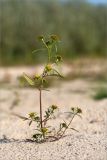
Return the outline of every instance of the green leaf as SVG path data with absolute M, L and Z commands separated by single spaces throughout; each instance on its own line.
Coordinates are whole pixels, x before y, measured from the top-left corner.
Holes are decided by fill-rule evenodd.
M 80 132 L 74 128 L 69 128 L 77 132 Z
M 43 34 L 42 36 L 41 34 L 39 37 L 38 35 L 38 40 L 43 40 L 44 38 Z
M 81 108 L 77 108 L 77 113 L 82 113 L 82 112 Z
M 51 108 L 54 110 L 59 108 L 55 105 L 52 105 Z
M 29 120 L 29 118 L 19 115 L 15 113 L 10 113 L 13 115 L 21 119 L 25 120 Z
M 29 127 L 32 123 L 32 119 L 29 123 Z
M 54 73 L 55 71 L 57 75 L 58 76 L 62 78 L 64 78 L 63 75 L 60 74 L 57 70 L 53 69 Z
M 48 132 L 48 128 L 44 127 L 42 128 L 41 129 L 42 134 L 43 133 L 47 133 Z
M 42 77 L 38 74 L 36 74 L 34 78 L 37 80 L 38 80 Z
M 79 114 L 76 115 L 82 119 L 82 116 Z
M 37 49 L 31 52 L 34 53 L 35 53 L 46 50 L 47 49 L 43 48 L 41 49 Z
M 54 42 L 48 41 L 47 40 L 46 45 L 50 48 L 52 47 L 52 43 Z
M 75 108 L 73 106 L 71 109 L 72 113 L 76 112 L 75 111 Z
M 35 139 L 38 141 L 42 138 L 42 134 L 36 133 L 38 134 L 34 134 L 33 137 Z
M 61 123 L 60 126 L 62 128 L 68 128 L 67 124 L 65 123 Z
M 35 112 L 31 112 L 30 114 L 29 112 L 29 117 L 32 118 L 33 118 L 38 114 Z
M 57 55 L 56 58 L 56 63 L 61 62 L 62 61 L 62 57 L 59 55 Z
M 59 41 L 59 37 L 56 35 L 52 35 L 50 36 L 53 41 Z
M 40 118 L 41 117 L 37 116 L 35 118 L 34 116 L 34 120 L 37 122 L 40 122 Z
M 36 83 L 32 80 L 33 79 L 24 73 L 23 74 L 23 75 L 27 82 L 32 86 L 36 85 L 34 84 Z

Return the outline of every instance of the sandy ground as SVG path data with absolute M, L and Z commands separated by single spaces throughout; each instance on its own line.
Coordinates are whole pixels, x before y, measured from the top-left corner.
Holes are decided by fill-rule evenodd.
M 105 75 L 106 75 L 107 69 L 107 63 L 106 59 L 97 59 L 99 60 L 91 59 L 78 59 L 71 63 L 65 63 L 67 64 L 62 63 L 61 67 L 59 67 L 60 72 L 65 76 L 69 75 L 73 77 L 83 76 L 88 77 L 86 76 L 95 77 L 101 77 Z M 22 76 L 24 72 L 31 76 L 35 74 L 35 73 L 38 74 L 42 73 L 43 69 L 45 64 L 41 64 L 43 65 L 30 66 L 6 67 L 0 67 L 0 82 L 9 82 L 13 84 L 19 83 L 18 82 L 18 77 Z
M 61 121 L 65 118 L 67 121 L 68 117 L 62 112 L 67 112 L 72 106 L 76 107 L 80 107 L 83 111 L 82 118 L 76 117 L 71 125 L 80 132 L 76 132 L 71 130 L 66 133 L 67 136 L 59 140 L 60 141 L 41 143 L 43 144 L 38 144 L 34 142 L 30 142 L 26 140 L 30 138 L 35 131 L 35 127 L 33 123 L 29 128 L 28 123 L 8 113 L 13 112 L 25 116 L 30 112 L 39 111 L 38 91 L 32 90 L 34 89 L 2 88 L 0 90 L 0 160 L 106 160 L 107 158 L 107 99 L 102 100 L 100 101 L 96 101 L 92 99 L 93 91 L 91 82 L 80 80 L 76 80 L 72 81 L 61 83 L 58 88 L 51 88 L 49 92 L 43 92 L 43 109 L 45 110 L 49 105 L 54 104 L 58 105 L 61 111 L 57 118 L 53 121 L 51 123 L 56 126 Z M 19 101 L 16 106 L 12 106 L 15 99 L 15 92 L 17 92 L 18 97 Z

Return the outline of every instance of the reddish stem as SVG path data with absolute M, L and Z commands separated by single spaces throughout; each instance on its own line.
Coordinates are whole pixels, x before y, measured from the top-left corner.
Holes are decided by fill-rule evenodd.
M 40 102 L 40 122 L 41 128 L 43 128 L 42 121 L 42 92 L 41 87 L 39 91 L 40 91 L 40 100 L 39 98 Z

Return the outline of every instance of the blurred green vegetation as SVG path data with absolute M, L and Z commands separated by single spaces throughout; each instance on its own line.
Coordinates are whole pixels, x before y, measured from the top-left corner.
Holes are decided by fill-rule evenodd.
M 107 98 L 107 87 L 104 87 L 97 89 L 96 94 L 92 97 L 96 100 L 101 100 Z
M 98 57 L 107 56 L 107 49 L 106 45 L 107 39 L 107 31 L 106 27 L 107 13 L 107 5 L 97 5 L 91 4 L 84 0 L 71 0 L 67 1 L 67 0 L 63 1 L 59 0 L 0 0 L 0 32 L 1 36 L 0 41 L 0 65 L 20 65 L 25 64 L 29 65 L 37 63 L 42 61 L 45 56 L 41 51 L 40 54 L 30 53 L 35 49 L 37 49 L 41 47 L 38 42 L 36 38 L 40 35 L 45 33 L 45 35 L 58 34 L 62 41 L 59 44 L 60 47 L 59 52 L 66 58 L 70 59 L 80 57 Z

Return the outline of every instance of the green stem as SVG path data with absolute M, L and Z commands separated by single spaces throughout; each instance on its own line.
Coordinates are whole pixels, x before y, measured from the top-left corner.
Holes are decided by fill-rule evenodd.
M 48 64 L 50 62 L 51 58 L 51 50 L 52 49 L 48 48 Z
M 47 45 L 44 40 L 43 38 L 42 40 L 43 44 L 44 44 L 48 51 L 48 64 L 50 62 L 51 56 L 51 50 Z
M 43 39 L 42 40 L 42 41 L 46 48 L 48 49 L 48 47 Z

